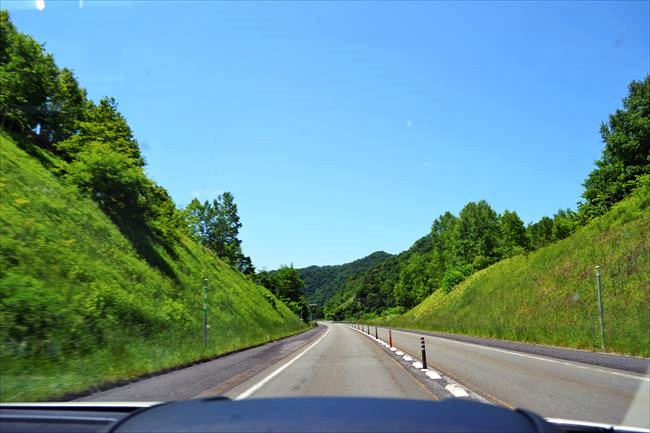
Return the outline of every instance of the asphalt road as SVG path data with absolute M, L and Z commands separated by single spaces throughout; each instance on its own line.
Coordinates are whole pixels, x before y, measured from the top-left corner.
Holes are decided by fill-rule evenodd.
M 451 396 L 444 384 L 466 391 L 473 398 L 481 397 L 500 405 L 527 408 L 547 417 L 551 417 L 636 426 L 650 428 L 650 391 L 648 375 L 542 355 L 528 351 L 519 351 L 399 330 L 392 330 L 393 353 L 371 337 L 344 325 L 327 323 L 304 334 L 217 359 L 213 361 L 85 397 L 81 401 L 156 401 L 224 395 L 234 399 L 279 396 L 314 396 L 319 395 L 394 397 L 421 399 L 435 399 Z M 420 358 L 420 336 L 425 338 L 429 368 L 439 373 L 442 377 L 430 379 L 410 364 Z M 388 331 L 380 328 L 378 332 L 380 339 L 388 342 Z M 416 359 L 404 361 L 402 353 L 394 355 L 397 348 Z
M 395 359 L 389 355 L 375 342 L 358 332 L 339 324 L 327 324 L 329 330 L 317 340 L 297 354 L 285 364 L 267 371 L 226 393 L 228 397 L 238 399 L 244 398 L 312 396 L 357 396 L 390 397 L 418 399 L 438 399 L 435 395 Z M 277 374 L 278 368 L 285 368 Z
M 454 340 L 444 337 L 438 337 L 412 331 L 392 330 L 392 345 L 408 353 L 419 356 L 421 352 L 420 337 L 425 339 L 428 366 L 493 402 L 510 407 L 520 407 L 532 410 L 546 417 L 551 417 L 636 426 L 650 428 L 650 391 L 648 374 L 641 374 L 563 359 Z M 378 338 L 388 341 L 388 329 L 378 328 Z M 649 360 L 640 360 L 648 365 Z M 374 327 L 371 332 L 374 336 Z
M 225 356 L 203 363 L 164 374 L 136 381 L 132 383 L 107 390 L 90 394 L 75 400 L 82 402 L 122 402 L 137 401 L 152 402 L 196 398 L 221 395 L 235 386 L 258 374 L 274 364 L 282 361 L 325 332 L 326 327 L 320 326 L 306 332 L 254 348 Z

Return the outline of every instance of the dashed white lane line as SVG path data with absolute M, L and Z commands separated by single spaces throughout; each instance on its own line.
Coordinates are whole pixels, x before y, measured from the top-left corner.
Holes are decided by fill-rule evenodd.
M 455 384 L 449 384 L 444 388 L 456 397 L 467 397 L 469 396 L 467 392 L 462 388 L 459 386 Z
M 426 376 L 433 380 L 436 380 L 441 379 L 441 375 L 436 372 L 431 370 L 427 370 L 425 373 Z
M 461 345 L 470 346 L 485 350 L 499 352 L 522 357 L 532 359 L 561 364 L 566 366 L 579 368 L 595 372 L 615 375 L 637 380 L 650 382 L 650 377 L 646 376 L 639 376 L 616 371 L 612 371 L 571 362 L 538 356 L 502 349 L 454 340 L 437 337 L 429 335 L 425 335 L 426 338 L 434 339 L 442 341 L 449 342 Z M 415 335 L 420 335 L 414 332 L 406 332 L 393 330 L 393 333 L 401 333 Z
M 410 355 L 406 354 L 403 356 L 403 360 L 407 362 L 409 362 L 413 361 L 413 359 Z
M 283 371 L 300 358 L 311 349 L 317 345 L 321 341 L 329 334 L 331 328 L 329 326 L 324 335 L 310 345 L 289 361 L 255 384 L 237 396 L 236 396 L 234 400 L 240 400 L 248 397 L 252 394 L 258 390 L 272 379 Z
M 413 362 L 412 366 L 416 369 L 421 369 L 423 368 L 423 364 L 421 362 L 417 361 L 415 362 Z

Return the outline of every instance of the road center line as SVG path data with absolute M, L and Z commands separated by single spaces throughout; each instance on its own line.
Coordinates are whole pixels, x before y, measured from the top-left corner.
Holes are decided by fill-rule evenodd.
M 392 333 L 398 333 L 416 335 L 420 335 L 436 340 L 474 347 L 485 350 L 494 351 L 516 356 L 549 362 L 560 364 L 571 367 L 574 367 L 596 372 L 615 375 L 637 380 L 650 382 L 650 377 L 644 376 L 638 376 L 617 371 L 612 371 L 590 366 L 580 364 L 575 362 L 563 361 L 551 358 L 526 354 L 514 351 L 497 348 L 450 339 L 423 334 L 418 334 L 415 332 L 393 330 Z
M 274 371 L 263 379 L 252 386 L 234 398 L 234 400 L 238 400 L 245 399 L 258 390 L 272 379 L 283 371 L 300 358 L 307 352 L 314 347 L 330 333 L 331 327 L 328 326 L 326 332 L 320 338 L 310 345 L 289 361 Z

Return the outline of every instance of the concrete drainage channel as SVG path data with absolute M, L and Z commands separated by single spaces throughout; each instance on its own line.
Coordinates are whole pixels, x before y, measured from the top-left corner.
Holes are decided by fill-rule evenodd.
M 361 325 L 351 324 L 344 324 L 344 326 L 356 331 L 379 344 L 384 351 L 392 356 L 436 397 L 441 398 L 447 398 L 451 397 L 460 398 L 466 398 L 492 404 L 493 403 L 476 393 L 462 386 L 450 378 L 444 375 L 427 365 L 426 356 L 426 350 L 424 346 L 424 337 L 421 337 L 421 341 L 422 353 L 420 359 L 391 345 L 393 341 L 387 342 L 372 335 L 369 327 Z M 392 339 L 389 329 L 389 339 Z

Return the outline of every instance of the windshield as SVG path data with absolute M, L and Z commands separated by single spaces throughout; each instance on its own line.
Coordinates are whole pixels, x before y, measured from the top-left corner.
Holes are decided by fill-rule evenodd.
M 0 44 L 1 233 L 1 402 L 68 401 L 162 401 L 223 395 L 235 399 L 287 396 L 363 396 L 420 399 L 467 398 L 512 408 L 523 407 L 544 416 L 649 428 L 650 284 L 650 9 L 649 2 L 441 2 L 13 1 L 2 1 Z

